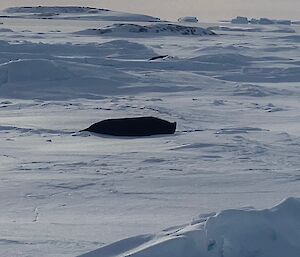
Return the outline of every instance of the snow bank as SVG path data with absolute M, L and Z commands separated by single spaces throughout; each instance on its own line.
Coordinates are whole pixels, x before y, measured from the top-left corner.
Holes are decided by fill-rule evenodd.
M 299 257 L 300 251 L 300 198 L 289 198 L 273 208 L 264 210 L 245 209 L 237 210 L 226 210 L 216 215 L 212 214 L 203 215 L 189 225 L 170 229 L 158 235 L 147 235 L 135 237 L 123 240 L 83 255 L 80 257 L 119 257 L 123 256 L 140 257 L 234 257 Z
M 119 23 L 121 24 L 114 24 L 111 26 L 107 26 L 103 28 L 97 29 L 89 29 L 77 32 L 74 34 L 85 35 L 104 35 L 125 36 L 129 36 L 133 34 L 138 35 L 162 35 L 166 36 L 177 35 L 194 35 L 199 36 L 212 35 L 216 34 L 210 30 L 198 27 L 194 27 L 178 25 L 174 24 L 162 23 L 149 25 L 127 24 Z

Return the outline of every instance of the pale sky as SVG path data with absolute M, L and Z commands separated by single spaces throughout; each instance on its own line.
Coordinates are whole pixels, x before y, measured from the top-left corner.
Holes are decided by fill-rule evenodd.
M 231 18 L 238 15 L 243 15 L 257 18 L 262 17 L 291 19 L 300 20 L 300 0 L 0 0 L 0 9 L 1 9 L 11 6 L 44 5 L 75 5 L 107 8 L 110 9 L 124 11 L 147 14 L 159 17 L 165 19 L 175 20 L 179 17 L 184 16 L 196 16 L 202 21 L 212 21 Z

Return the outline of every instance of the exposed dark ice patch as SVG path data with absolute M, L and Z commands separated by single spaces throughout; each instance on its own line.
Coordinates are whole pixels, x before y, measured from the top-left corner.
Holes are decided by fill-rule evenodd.
M 238 127 L 236 128 L 224 128 L 217 131 L 216 134 L 240 134 L 252 132 L 258 132 L 267 131 L 267 130 L 259 128 L 251 127 Z
M 61 183 L 59 184 L 49 184 L 42 187 L 45 187 L 59 189 L 63 189 L 76 190 L 85 189 L 83 188 L 91 187 L 97 185 L 96 183 L 85 183 L 81 184 L 65 183 Z

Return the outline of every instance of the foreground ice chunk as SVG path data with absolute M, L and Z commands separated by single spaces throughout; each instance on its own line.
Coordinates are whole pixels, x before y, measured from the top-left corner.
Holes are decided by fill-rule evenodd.
M 81 255 L 81 257 L 119 257 L 123 256 L 140 257 L 212 257 L 281 257 L 285 256 L 292 257 L 299 257 L 300 249 L 300 198 L 289 198 L 273 208 L 262 210 L 247 209 L 239 210 L 225 210 L 216 215 L 212 213 L 203 217 L 190 225 L 179 228 L 164 231 L 161 235 L 153 236 L 147 235 L 126 239 L 87 254 Z

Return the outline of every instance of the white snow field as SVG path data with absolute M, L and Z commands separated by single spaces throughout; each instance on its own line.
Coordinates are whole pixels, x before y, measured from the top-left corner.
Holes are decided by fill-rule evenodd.
M 0 18 L 0 204 L 0 256 L 7 257 L 126 257 L 300 257 L 300 250 L 300 29 L 299 25 L 262 24 L 198 23 L 192 24 L 160 22 L 158 18 L 91 8 L 61 7 L 51 8 L 38 7 L 34 8 L 14 8 L 2 12 Z M 178 128 L 174 135 L 133 138 L 110 137 L 77 132 L 105 118 L 153 116 L 177 122 Z M 99 34 L 102 28 L 110 29 L 109 33 Z

